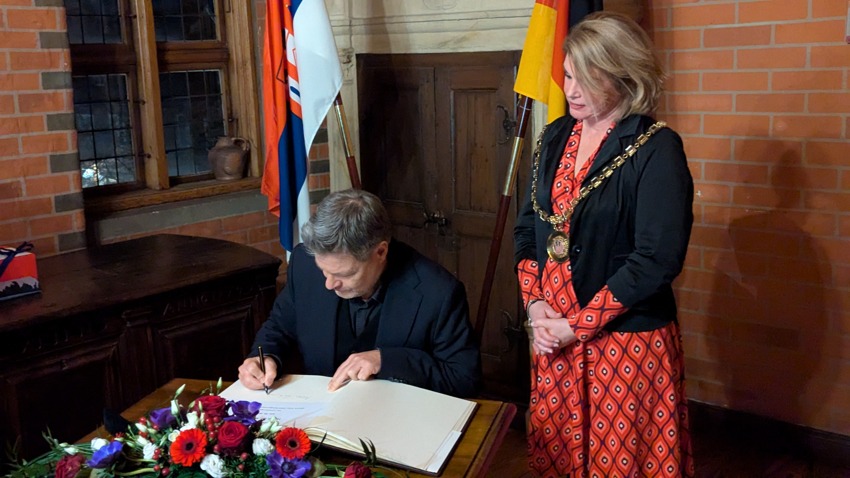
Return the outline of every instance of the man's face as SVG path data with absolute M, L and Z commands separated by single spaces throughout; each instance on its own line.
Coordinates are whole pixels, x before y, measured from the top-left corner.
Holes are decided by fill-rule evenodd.
M 359 261 L 349 254 L 343 253 L 317 254 L 313 257 L 317 265 L 323 273 L 325 278 L 325 286 L 328 290 L 332 290 L 340 297 L 345 299 L 358 298 L 368 299 L 374 292 L 385 267 L 388 249 L 388 243 L 384 241 L 374 247 L 366 261 Z

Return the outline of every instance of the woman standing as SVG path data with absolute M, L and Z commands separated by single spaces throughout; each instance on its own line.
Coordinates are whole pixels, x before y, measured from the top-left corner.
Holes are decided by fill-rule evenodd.
M 570 32 L 565 42 L 564 87 L 570 114 L 549 124 L 537 142 L 530 187 L 515 226 L 515 257 L 522 294 L 533 333 L 533 361 L 529 435 L 530 467 L 543 477 L 692 476 L 694 471 L 688 428 L 681 341 L 671 283 L 682 270 L 692 225 L 693 184 L 680 136 L 648 116 L 656 107 L 661 93 L 662 73 L 646 32 L 626 16 L 608 13 L 590 14 Z

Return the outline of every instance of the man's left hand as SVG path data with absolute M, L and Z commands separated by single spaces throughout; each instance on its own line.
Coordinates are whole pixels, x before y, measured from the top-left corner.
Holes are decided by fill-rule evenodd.
M 338 389 L 353 380 L 367 380 L 379 372 L 381 367 L 381 356 L 379 350 L 372 350 L 372 351 L 356 353 L 349 356 L 338 368 L 331 379 L 328 386 L 328 390 L 332 392 Z

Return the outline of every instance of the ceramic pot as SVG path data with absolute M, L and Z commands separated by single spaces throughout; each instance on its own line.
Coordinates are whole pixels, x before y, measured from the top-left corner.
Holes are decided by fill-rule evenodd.
M 210 150 L 208 154 L 210 165 L 216 179 L 221 180 L 232 180 L 244 178 L 250 149 L 250 143 L 246 139 L 238 137 L 219 137 L 215 145 Z

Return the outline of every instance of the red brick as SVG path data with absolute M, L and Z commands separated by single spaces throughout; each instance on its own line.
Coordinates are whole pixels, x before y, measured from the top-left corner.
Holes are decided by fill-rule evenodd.
M 278 240 L 279 238 L 279 232 L 277 226 L 266 226 L 262 227 L 254 228 L 248 231 L 248 244 L 254 244 L 265 241 Z
M 845 22 L 842 20 L 828 20 L 826 21 L 807 22 L 801 23 L 777 24 L 775 27 L 775 33 L 774 40 L 775 44 L 801 44 L 824 43 L 832 43 L 844 37 L 844 32 Z
M 0 71 L 3 71 L 8 70 L 8 65 L 7 56 L 3 54 L 0 54 Z
M 39 73 L 4 73 L 0 75 L 0 91 L 15 91 L 39 90 L 41 89 Z M 0 44 L 2 44 L 2 38 L 0 38 Z
M 18 137 L 11 137 L 7 138 L 0 138 L 0 159 L 9 157 L 16 156 L 20 153 L 19 142 Z M 0 162 L 0 166 L 5 163 Z
M 33 49 L 38 48 L 38 36 L 37 32 L 7 31 L 0 31 L 0 43 L 4 48 L 13 49 Z
M 728 115 L 716 114 L 705 114 L 703 122 L 704 133 L 709 135 L 734 136 L 768 136 L 770 129 L 770 117 L 766 115 L 755 115 L 733 114 Z
M 695 192 L 696 196 L 695 200 L 704 203 L 729 203 L 732 198 L 730 186 L 719 184 L 711 184 L 704 182 L 699 182 L 695 184 Z
M 4 118 L 0 123 L 0 136 L 9 135 L 14 135 L 18 134 L 43 131 L 45 128 L 43 116 L 20 116 L 18 117 L 12 117 Z
M 731 157 L 731 139 L 722 137 L 709 137 L 689 136 L 684 138 L 684 146 L 689 160 L 696 159 L 726 160 Z
M 763 25 L 761 26 L 742 26 L 713 28 L 709 28 L 704 31 L 703 38 L 703 46 L 706 48 L 711 48 L 733 46 L 745 46 L 768 45 L 771 43 L 771 25 Z
M 55 255 L 58 251 L 56 236 L 52 236 L 43 238 L 33 238 L 30 240 L 34 245 L 33 253 L 34 251 L 40 259 L 48 256 Z
M 728 91 L 732 92 L 749 91 L 763 91 L 768 89 L 768 74 L 765 72 L 730 72 L 726 73 L 714 72 L 703 73 L 703 80 L 702 87 L 704 91 Z
M 22 137 L 22 146 L 24 154 L 43 153 L 61 153 L 70 151 L 70 143 L 69 139 L 70 133 L 66 132 L 60 132 L 56 133 L 48 133 L 33 135 L 27 135 Z
M 53 175 L 25 178 L 27 197 L 34 197 L 48 195 L 52 196 L 71 192 L 72 190 L 68 174 L 53 174 Z
M 0 95 L 0 115 L 10 115 L 15 113 L 15 99 L 14 95 L 9 94 L 7 95 Z
M 808 15 L 808 2 L 797 0 L 766 0 L 759 2 L 738 2 L 738 23 L 745 23 L 777 22 L 806 19 Z
M 712 5 L 682 6 L 672 8 L 671 13 L 670 24 L 677 28 L 688 27 L 702 27 L 712 25 L 723 25 L 735 23 L 735 12 L 736 6 L 733 4 L 716 4 Z
M 656 31 L 652 32 L 653 42 L 657 50 L 675 50 L 677 51 L 702 48 L 701 37 L 701 30 L 697 29 L 690 29 L 688 30 L 678 30 Z
M 846 192 L 810 191 L 806 191 L 804 196 L 805 200 L 805 208 L 821 211 L 850 211 L 850 193 Z
M 710 181 L 740 184 L 765 185 L 769 184 L 769 173 L 768 166 L 749 163 L 740 163 L 736 164 L 727 162 L 705 162 L 704 167 L 704 181 Z
M 671 8 L 653 8 L 651 11 L 651 18 L 650 22 L 654 30 L 655 29 L 662 29 L 669 28 L 671 25 L 670 21 L 671 15 Z
M 11 9 L 7 10 L 7 23 L 9 27 L 13 29 L 32 30 L 57 30 L 57 9 L 51 8 L 33 8 L 31 9 Z
M 669 71 L 690 71 L 695 70 L 699 71 L 712 70 L 727 70 L 732 68 L 734 63 L 734 50 L 713 50 L 711 51 L 675 51 L 670 54 L 670 62 Z
M 801 204 L 800 192 L 792 190 L 782 190 L 772 187 L 760 187 L 740 185 L 736 185 L 733 189 L 733 203 L 740 206 L 749 206 L 771 208 L 778 206 L 780 201 L 788 207 L 792 207 Z
M 32 156 L 34 157 L 15 158 L 0 160 L 0 180 L 7 179 L 47 174 L 48 170 L 48 159 L 43 156 Z
M 681 134 L 698 134 L 701 132 L 700 127 L 700 115 L 696 114 L 659 114 L 657 119 L 667 121 L 671 127 Z
M 265 225 L 265 216 L 267 215 L 263 212 L 258 212 L 254 213 L 246 214 L 236 216 L 232 216 L 221 219 L 222 227 L 222 231 L 227 232 L 240 231 L 261 225 Z
M 736 51 L 737 59 L 737 67 L 741 69 L 766 69 L 789 68 L 797 68 L 802 69 L 806 67 L 807 55 L 806 47 L 773 47 L 771 48 L 757 48 L 739 49 Z
M 8 221 L 0 222 L 0 244 L 5 245 L 18 244 L 29 237 L 28 228 L 28 222 L 25 220 L 21 220 L 17 221 Z M 0 203 L 0 207 L 5 207 L 5 204 Z
M 811 66 L 815 68 L 846 67 L 850 66 L 850 48 L 846 45 L 832 45 L 828 46 L 811 46 Z
M 737 161 L 742 161 L 762 163 L 770 165 L 774 164 L 781 158 L 786 156 L 796 158 L 802 157 L 803 144 L 802 141 L 770 139 L 741 138 L 734 140 L 733 147 L 733 158 Z
M 685 111 L 695 113 L 704 111 L 713 112 L 728 112 L 732 111 L 732 94 L 669 94 L 667 97 L 669 107 L 671 111 Z
M 842 93 L 812 93 L 808 94 L 809 113 L 827 113 L 846 114 L 848 111 L 848 105 L 850 105 L 850 93 L 846 92 Z
M 239 230 L 241 231 L 229 232 L 231 233 L 224 232 L 220 237 L 221 239 L 241 244 L 247 244 L 248 235 L 246 230 Z
M 777 112 L 800 113 L 804 112 L 805 102 L 805 97 L 803 93 L 795 94 L 789 94 L 770 93 L 766 94 L 739 94 L 735 96 L 735 112 L 742 112 L 767 113 Z
M 65 100 L 67 95 L 65 91 L 50 91 L 46 92 L 27 94 L 18 94 L 18 103 L 21 113 L 66 112 Z
M 25 198 L 13 201 L 8 209 L 9 215 L 5 217 L 9 219 L 26 218 L 51 214 L 53 211 L 53 205 L 52 198 L 48 197 L 44 198 Z
M 70 232 L 74 231 L 72 214 L 64 214 L 62 215 L 53 215 L 42 218 L 36 218 L 29 220 L 30 224 L 31 234 L 36 237 L 39 236 L 53 235 Z
M 10 62 L 9 62 L 11 70 L 25 71 L 23 70 L 35 71 L 54 70 L 63 71 L 68 70 L 70 65 L 69 50 L 52 51 L 49 50 L 45 51 L 9 52 Z
M 843 129 L 842 118 L 835 116 L 823 116 L 805 115 L 795 116 L 775 115 L 771 135 L 779 137 L 812 138 L 841 138 Z
M 0 201 L 3 201 L 11 199 L 17 199 L 23 197 L 23 189 L 20 180 L 14 180 L 12 181 L 0 182 Z
M 665 83 L 665 86 L 669 92 L 675 92 L 679 93 L 688 92 L 695 92 L 700 90 L 700 73 L 671 73 Z
M 775 91 L 796 90 L 810 90 L 814 91 L 833 90 L 840 90 L 843 86 L 843 73 L 840 71 L 831 71 L 827 70 L 815 71 L 778 71 L 773 73 L 771 89 Z
M 838 233 L 836 223 L 837 219 L 835 213 L 831 212 L 826 212 L 822 213 L 810 211 L 783 211 L 782 214 L 798 225 L 802 232 L 815 236 L 832 236 Z
M 323 173 L 321 174 L 313 174 L 309 175 L 308 180 L 309 190 L 312 191 L 330 188 L 330 175 L 327 173 Z
M 846 15 L 847 11 L 847 6 L 840 1 L 830 0 L 810 0 L 812 7 L 812 15 L 814 18 L 831 17 L 842 17 Z

